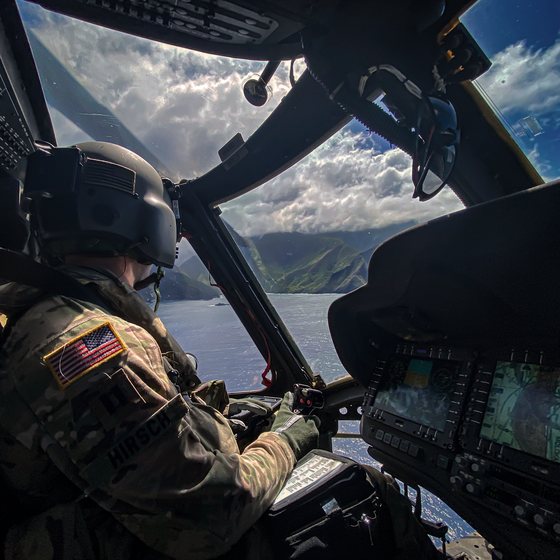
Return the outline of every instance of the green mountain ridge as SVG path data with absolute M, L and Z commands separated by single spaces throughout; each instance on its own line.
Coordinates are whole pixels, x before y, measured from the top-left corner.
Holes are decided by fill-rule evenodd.
M 239 235 L 230 225 L 226 224 L 240 251 L 266 292 L 273 293 L 346 293 L 362 286 L 367 281 L 367 265 L 374 250 L 386 239 L 415 224 L 411 223 L 393 224 L 383 228 L 352 232 L 334 232 L 325 234 L 271 233 L 252 238 Z M 210 299 L 222 293 L 209 285 L 209 272 L 197 256 L 193 256 L 168 273 L 168 277 L 162 283 L 162 299 Z
M 191 278 L 207 286 L 210 286 L 209 281 L 209 274 L 207 269 L 199 258 L 199 257 L 195 255 L 184 262 L 178 267 L 181 271 L 186 274 Z
M 221 293 L 219 289 L 213 287 L 196 278 L 194 278 L 178 267 L 174 267 L 173 269 L 165 270 L 165 275 L 160 284 L 160 292 L 162 297 L 162 301 L 171 300 L 209 300 L 215 298 L 220 297 Z M 139 292 L 146 301 L 151 302 L 155 299 L 155 295 L 153 291 L 153 287 L 149 287 Z
M 275 293 L 346 293 L 364 284 L 367 273 L 365 261 L 359 252 L 337 238 L 321 235 L 312 235 L 297 233 L 273 233 L 262 236 L 255 245 L 266 273 L 270 280 L 264 286 L 266 290 Z
M 358 250 L 363 254 L 371 254 L 376 247 L 391 237 L 418 224 L 412 220 L 406 222 L 396 223 L 378 228 L 373 228 L 365 230 L 353 231 L 334 231 L 322 235 L 338 238 L 345 242 L 350 246 Z

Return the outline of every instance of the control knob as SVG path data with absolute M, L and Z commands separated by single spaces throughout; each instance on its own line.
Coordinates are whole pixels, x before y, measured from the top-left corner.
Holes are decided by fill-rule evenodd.
M 464 485 L 464 480 L 462 477 L 455 475 L 450 477 L 450 481 L 452 485 L 458 488 L 462 488 Z
M 553 531 L 557 537 L 560 537 L 560 522 L 556 522 L 553 526 Z
M 546 510 L 541 509 L 532 517 L 535 523 L 540 529 L 546 530 L 552 527 L 552 513 Z
M 458 454 L 455 458 L 455 463 L 462 468 L 468 468 L 470 462 L 466 457 L 459 455 Z
M 535 510 L 535 506 L 531 503 L 524 501 L 514 507 L 514 511 L 517 517 L 522 518 L 526 518 L 532 514 Z
M 476 473 L 480 475 L 485 473 L 488 469 L 488 468 L 487 464 L 483 463 L 476 463 L 476 462 L 471 465 L 471 470 Z
M 482 494 L 484 489 L 484 485 L 480 483 L 477 483 L 471 482 L 466 485 L 466 489 L 470 494 L 477 495 L 477 496 Z

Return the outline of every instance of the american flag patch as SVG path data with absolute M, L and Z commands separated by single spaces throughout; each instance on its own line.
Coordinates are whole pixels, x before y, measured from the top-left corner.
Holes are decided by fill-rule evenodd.
M 107 322 L 75 338 L 44 357 L 45 361 L 55 377 L 62 390 L 71 383 L 94 368 L 124 351 L 126 347 L 111 325 Z

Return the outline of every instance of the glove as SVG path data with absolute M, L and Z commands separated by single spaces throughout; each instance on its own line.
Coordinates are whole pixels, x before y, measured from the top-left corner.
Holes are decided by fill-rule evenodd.
M 270 405 L 258 399 L 247 397 L 238 399 L 231 399 L 227 409 L 225 415 L 236 438 L 241 451 L 259 435 L 263 431 L 269 429 L 272 422 L 272 418 L 273 411 Z
M 293 393 L 289 392 L 285 395 L 274 422 L 271 431 L 279 434 L 287 440 L 295 455 L 297 460 L 303 457 L 311 450 L 317 447 L 319 434 L 318 429 L 320 422 L 316 416 L 312 415 L 301 415 L 293 413 Z
M 272 410 L 269 405 L 259 400 L 248 398 L 236 399 L 230 398 L 228 409 L 225 415 L 231 417 L 247 412 L 250 415 L 265 416 L 271 414 Z

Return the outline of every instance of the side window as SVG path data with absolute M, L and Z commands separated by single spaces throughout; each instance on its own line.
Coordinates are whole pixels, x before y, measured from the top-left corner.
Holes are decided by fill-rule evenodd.
M 560 20 L 560 4 L 546 0 L 536 0 L 528 3 L 506 4 L 497 0 L 479 0 L 460 18 L 469 31 L 492 61 L 492 67 L 474 82 L 485 99 L 544 180 L 549 182 L 560 177 L 560 68 L 558 63 L 560 52 L 559 24 Z
M 160 288 L 162 298 L 158 311 L 158 315 L 166 327 L 177 340 L 184 350 L 195 355 L 198 361 L 198 376 L 204 381 L 215 379 L 225 379 L 227 389 L 231 392 L 262 389 L 261 374 L 266 367 L 266 363 L 237 316 L 219 289 L 210 285 L 211 281 L 207 270 L 196 254 L 185 245 L 181 247 L 180 255 L 175 267 L 167 271 Z M 142 295 L 148 303 L 153 304 L 155 297 L 152 287 L 142 291 Z

